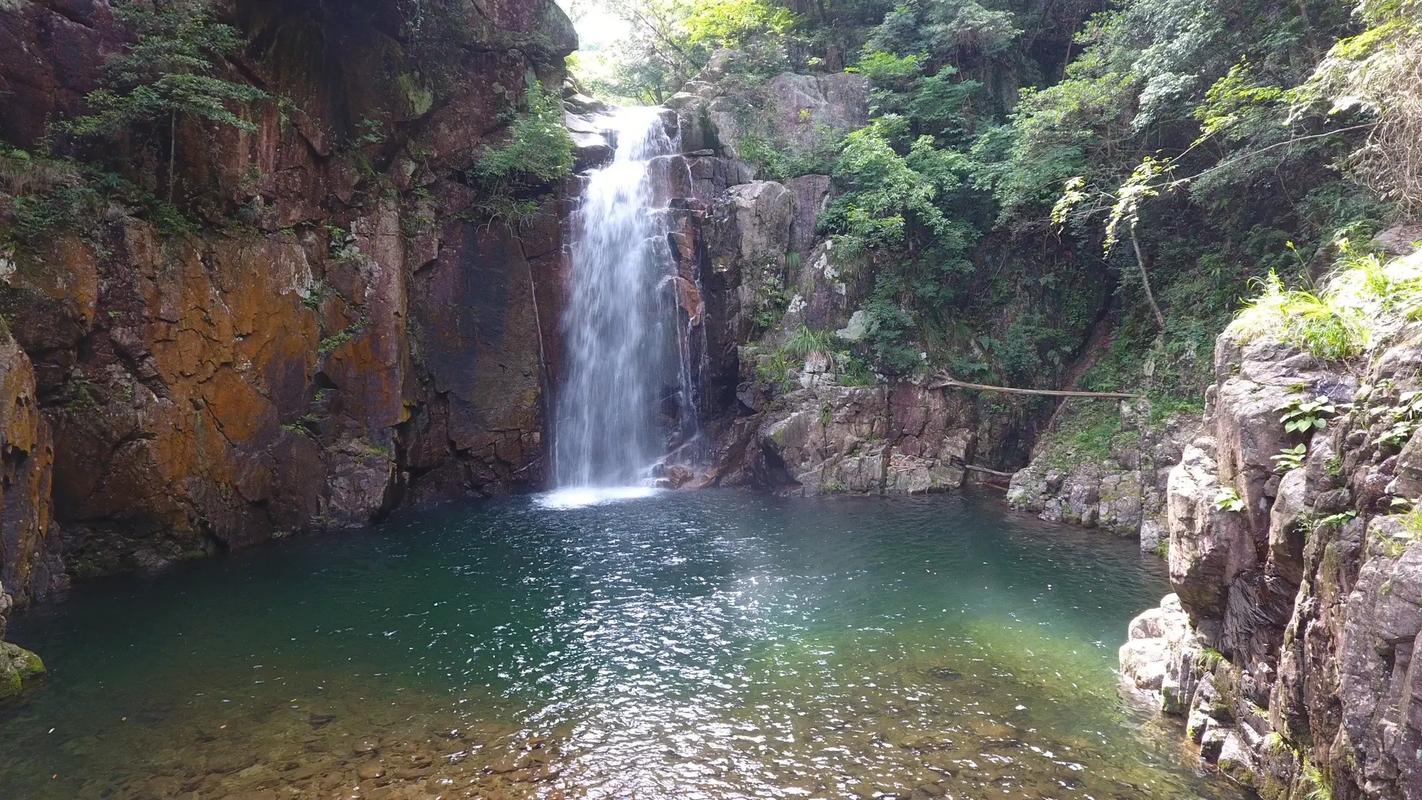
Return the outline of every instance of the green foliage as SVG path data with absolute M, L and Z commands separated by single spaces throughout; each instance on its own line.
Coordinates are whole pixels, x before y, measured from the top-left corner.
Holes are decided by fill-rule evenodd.
M 0 197 L 9 193 L 9 224 L 0 228 L 0 244 L 33 251 L 58 232 L 67 230 L 93 235 L 107 208 L 112 205 L 152 222 L 161 234 L 178 235 L 194 232 L 196 225 L 176 207 L 114 172 L 92 164 L 44 156 L 18 149 L 0 150 Z
M 1316 525 L 1316 530 L 1325 531 L 1333 531 L 1339 529 L 1358 516 L 1357 511 L 1349 510 L 1329 515 L 1319 519 Z
M 1254 335 L 1266 332 L 1274 332 L 1286 341 L 1296 344 L 1319 358 L 1327 360 L 1344 360 L 1360 354 L 1368 345 L 1368 329 L 1358 309 L 1333 301 L 1332 297 L 1300 289 L 1288 290 L 1275 272 L 1271 273 L 1258 283 L 1262 290 L 1241 314 L 1237 323 L 1244 332 Z
M 1317 765 L 1305 759 L 1303 766 L 1303 782 L 1306 789 L 1304 800 L 1335 800 L 1331 782 L 1325 772 Z
M 1272 335 L 1301 347 L 1319 358 L 1330 360 L 1345 360 L 1360 355 L 1373 343 L 1395 331 L 1406 322 L 1417 318 L 1422 310 L 1422 261 L 1405 258 L 1384 260 L 1374 255 L 1360 255 L 1344 245 L 1343 257 L 1323 293 L 1287 288 L 1277 274 L 1272 272 L 1258 283 L 1260 290 L 1234 322 L 1234 329 L 1247 337 Z
M 335 334 L 323 338 L 318 345 L 318 355 L 328 355 L 333 352 L 351 342 L 368 327 L 370 321 L 363 317 Z
M 847 136 L 832 174 L 841 191 L 819 222 L 822 230 L 834 236 L 832 255 L 837 259 L 864 259 L 878 266 L 874 291 L 866 308 L 867 333 L 864 350 L 878 371 L 891 376 L 911 374 L 924 366 L 922 339 L 948 325 L 956 305 L 967 300 L 959 291 L 973 267 L 966 254 L 979 234 L 971 224 L 950 218 L 945 211 L 965 192 L 966 159 L 956 151 L 938 147 L 930 135 L 910 136 L 908 120 L 892 116 L 881 118 Z
M 1279 420 L 1286 432 L 1305 434 L 1326 429 L 1328 419 L 1337 413 L 1338 407 L 1332 400 L 1322 394 L 1312 399 L 1305 396 L 1296 396 L 1274 410 L 1283 412 Z
M 604 0 L 596 4 L 625 21 L 629 32 L 612 45 L 580 54 L 580 76 L 595 90 L 604 95 L 641 102 L 661 103 L 704 68 L 718 50 L 725 52 L 723 66 L 730 77 L 750 86 L 791 67 L 786 54 L 786 44 L 796 19 L 782 4 L 768 0 Z
M 223 78 L 225 58 L 242 48 L 244 41 L 236 28 L 217 22 L 207 0 L 186 0 L 153 8 L 129 2 L 116 10 L 136 36 L 129 48 L 106 63 L 98 87 L 85 97 L 86 114 L 63 123 L 62 129 L 81 137 L 112 137 L 129 130 L 152 131 L 165 129 L 168 146 L 168 194 L 170 201 L 174 190 L 177 137 L 175 127 L 181 119 L 198 119 L 246 131 L 254 131 L 256 126 L 238 113 L 245 105 L 268 98 L 266 93 L 252 85 Z
M 830 131 L 823 128 L 817 132 L 817 142 L 807 150 L 795 149 L 775 139 L 773 135 L 761 133 L 754 129 L 741 137 L 737 144 L 738 156 L 744 161 L 756 167 L 758 179 L 781 181 L 804 175 L 827 173 L 831 171 L 839 148 Z
M 469 216 L 470 221 L 490 223 L 499 222 L 515 229 L 530 223 L 536 218 L 542 207 L 541 203 L 536 199 L 511 197 L 506 195 L 489 195 L 481 198 L 475 203 Z
M 1139 438 L 1138 431 L 1122 431 L 1122 418 L 1113 404 L 1086 403 L 1069 407 L 1058 422 L 1056 430 L 1049 433 L 1041 449 L 1048 463 L 1060 468 L 1067 468 L 1084 463 L 1103 462 L 1111 457 L 1112 445 L 1118 436 Z
M 1245 501 L 1233 487 L 1226 487 L 1219 490 L 1213 500 L 1213 505 L 1217 510 L 1231 512 L 1243 512 L 1247 507 Z
M 1299 444 L 1292 447 L 1283 448 L 1278 454 L 1271 456 L 1271 460 L 1275 462 L 1276 471 L 1282 474 L 1301 467 L 1307 455 L 1307 444 Z
M 328 225 L 326 229 L 328 238 L 328 252 L 331 258 L 339 263 L 350 264 L 357 264 L 364 263 L 366 256 L 359 248 L 356 237 L 346 229 L 333 225 Z
M 887 14 L 865 46 L 872 51 L 884 51 L 902 54 L 927 53 L 936 62 L 994 55 L 1007 50 L 1022 33 L 1011 11 L 986 7 L 972 0 L 923 0 L 899 5 Z
M 783 352 L 779 350 L 774 351 L 760 356 L 756 359 L 756 377 L 758 382 L 773 389 L 778 389 L 785 384 L 793 367 L 790 358 Z
M 255 130 L 254 124 L 232 112 L 229 106 L 265 99 L 268 95 L 255 87 L 220 77 L 224 59 L 242 47 L 245 41 L 235 28 L 215 21 L 211 7 L 205 1 L 189 0 L 153 9 L 131 3 L 120 6 L 117 12 L 133 31 L 136 38 L 130 48 L 106 63 L 99 87 L 84 98 L 89 113 L 68 122 L 64 127 L 79 135 L 110 135 L 136 126 L 176 117 L 193 116 L 244 130 Z
M 791 299 L 778 275 L 770 275 L 762 279 L 760 288 L 755 299 L 755 306 L 752 313 L 752 321 L 758 333 L 768 330 L 781 320 Z
M 874 84 L 879 85 L 901 84 L 917 77 L 923 69 L 921 55 L 911 54 L 902 56 L 881 50 L 873 50 L 864 54 L 856 65 L 846 71 L 862 74 Z
M 687 44 L 716 47 L 733 47 L 743 44 L 759 35 L 784 36 L 795 21 L 789 11 L 764 0 L 704 0 L 694 5 L 684 22 Z
M 33 246 L 54 231 L 68 227 L 76 221 L 91 217 L 95 213 L 100 202 L 99 196 L 86 184 L 74 185 L 59 185 L 44 193 L 24 195 L 14 198 L 11 209 L 12 226 L 4 232 L 4 237 L 16 243 L 26 246 Z
M 866 309 L 866 330 L 865 343 L 868 354 L 878 369 L 888 375 L 896 376 L 913 374 L 924 364 L 919 347 L 915 343 L 915 335 L 918 326 L 914 315 L 896 301 L 886 295 L 891 293 L 881 288 L 871 300 Z M 889 281 L 881 281 L 881 287 L 888 285 Z
M 848 352 L 835 353 L 835 361 L 838 383 L 845 386 L 869 386 L 878 383 L 879 378 L 868 363 Z
M 802 325 L 790 338 L 782 348 L 782 352 L 791 357 L 802 360 L 815 353 L 833 353 L 835 342 L 834 336 L 829 332 L 813 330 L 807 326 Z
M 525 110 L 513 115 L 507 129 L 507 141 L 498 147 L 484 149 L 477 164 L 470 170 L 470 176 L 479 187 L 495 195 L 506 195 L 551 184 L 571 174 L 573 163 L 573 147 L 571 138 L 564 124 L 562 104 L 557 95 L 544 89 L 537 81 L 530 84 L 525 99 Z
M 1352 164 L 1354 172 L 1382 197 L 1411 212 L 1422 210 L 1422 151 L 1416 144 L 1422 140 L 1422 106 L 1417 93 L 1418 76 L 1422 73 L 1422 4 L 1415 0 L 1361 0 L 1354 14 L 1366 26 L 1361 32 L 1337 40 L 1308 83 L 1299 89 L 1297 106 L 1310 102 L 1328 105 L 1331 115 L 1357 114 L 1372 123 L 1368 145 L 1356 153 Z
M 833 203 L 821 222 L 823 228 L 834 233 L 837 246 L 853 252 L 904 245 L 913 228 L 934 236 L 953 233 L 947 218 L 934 202 L 947 179 L 953 180 L 951 166 L 937 161 L 931 140 L 916 140 L 909 155 L 900 155 L 890 141 L 900 129 L 894 119 L 881 119 L 862 129 L 848 134 L 832 175 L 846 189 Z M 936 169 L 934 174 L 926 174 L 914 168 L 916 164 Z
M 1412 436 L 1422 424 L 1422 391 L 1408 391 L 1400 395 L 1397 405 L 1389 409 L 1378 409 L 1389 414 L 1391 425 L 1374 440 L 1379 446 L 1387 448 L 1401 448 Z

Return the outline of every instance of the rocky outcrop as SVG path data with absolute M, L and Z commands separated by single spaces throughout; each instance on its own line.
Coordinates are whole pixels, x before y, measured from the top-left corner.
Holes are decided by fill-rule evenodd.
M 975 445 L 975 430 L 958 423 L 972 414 L 962 407 L 962 398 L 912 385 L 853 387 L 830 384 L 805 388 L 782 396 L 771 409 L 740 420 L 710 481 L 715 485 L 769 487 L 796 494 L 916 494 L 962 487 Z
M 818 155 L 832 148 L 843 135 L 867 124 L 869 115 L 869 80 L 861 75 L 842 72 L 823 74 L 781 74 L 752 89 L 728 78 L 727 54 L 719 53 L 695 80 L 667 101 L 667 106 L 678 112 L 684 145 L 688 151 L 708 150 L 729 158 L 745 157 L 747 138 L 800 157 Z
M 695 485 L 744 486 L 805 494 L 847 493 L 876 494 L 943 491 L 963 486 L 983 428 L 976 403 L 962 393 L 910 383 L 889 385 L 822 346 L 806 346 L 806 335 L 854 343 L 865 335 L 864 303 L 873 286 L 874 268 L 861 256 L 847 257 L 816 229 L 834 191 L 828 174 L 804 174 L 781 181 L 754 180 L 755 168 L 742 162 L 748 142 L 768 146 L 810 163 L 844 134 L 867 123 L 868 84 L 858 75 L 780 75 L 751 90 L 728 79 L 719 59 L 667 104 L 676 110 L 686 155 L 669 165 L 674 209 L 684 216 L 675 248 L 687 274 L 695 275 L 704 303 L 707 395 L 703 410 L 712 440 L 710 465 Z
M 1220 337 L 1203 434 L 1191 443 L 1170 475 L 1167 497 L 1171 579 L 1179 600 L 1147 614 L 1187 618 L 1155 636 L 1136 635 L 1122 651 L 1123 672 L 1131 684 L 1155 694 L 1164 711 L 1186 717 L 1186 734 L 1199 745 L 1202 758 L 1266 798 L 1422 798 L 1422 722 L 1412 705 L 1420 695 L 1413 665 L 1422 625 L 1422 512 L 1408 511 L 1419 501 L 1419 442 L 1415 391 L 1422 389 L 1422 326 L 1404 320 L 1395 327 L 1383 326 L 1363 361 L 1325 362 L 1257 325 L 1237 323 Z M 1304 402 L 1317 402 L 1309 414 L 1327 427 L 1287 431 L 1280 418 Z M 1407 277 L 1422 269 L 1422 255 L 1389 265 L 1389 275 Z M 1297 467 L 1276 457 L 1302 443 L 1308 452 Z
M 400 503 L 496 493 L 541 484 L 545 393 L 556 351 L 563 262 L 558 187 L 526 192 L 537 213 L 514 223 L 498 218 L 468 169 L 506 138 L 507 120 L 535 81 L 556 92 L 563 80 L 563 56 L 576 45 L 569 22 L 553 3 L 462 2 L 398 3 L 329 4 L 231 0 L 218 8 L 250 43 L 223 68 L 274 98 L 248 109 L 252 132 L 187 119 L 176 127 L 175 212 L 105 194 L 90 215 L 55 221 L 0 254 L 0 309 L 14 339 L 0 347 L 0 438 L 5 486 L 0 524 L 0 598 L 20 605 L 63 586 L 64 577 L 152 567 L 218 549 L 239 547 L 306 528 L 363 526 Z M 21 0 L 0 5 L 0 88 L 8 103 L 0 135 L 22 149 L 33 144 L 50 121 L 78 111 L 106 56 L 124 47 L 127 35 L 105 3 L 54 4 Z M 86 177 L 62 161 L 10 155 L 0 178 L 0 225 L 13 223 L 22 210 L 91 190 Z M 116 169 L 137 186 L 162 186 L 167 165 L 138 140 L 117 143 L 133 152 Z M 59 140 L 58 150 L 83 154 L 83 144 Z
M 28 358 L 7 331 L 0 328 L 0 488 L 0 611 L 0 702 L 18 693 L 26 684 L 45 671 L 39 656 L 4 641 L 7 615 L 13 607 L 62 589 L 67 581 L 61 562 L 59 528 L 51 519 L 50 490 L 53 445 L 49 426 L 42 414 L 35 390 L 35 375 Z
M 1164 540 L 1169 475 L 1188 442 L 1197 435 L 1200 425 L 1197 415 L 1180 412 L 1156 420 L 1147 400 L 1124 401 L 1114 408 L 1097 407 L 1088 412 L 1109 415 L 1110 439 L 1099 451 L 1076 443 L 1072 417 L 1067 424 L 1043 437 L 1029 465 L 1013 474 L 1006 497 L 1009 506 L 1035 514 L 1047 521 L 1068 523 L 1138 538 L 1143 552 L 1159 551 Z M 1095 425 L 1095 418 L 1083 413 L 1082 418 Z
M 953 392 L 910 384 L 864 385 L 861 377 L 847 375 L 829 350 L 814 350 L 786 360 L 786 344 L 802 330 L 837 331 L 841 337 L 854 338 L 855 310 L 870 288 L 871 271 L 838 258 L 831 242 L 814 236 L 816 219 L 827 203 L 831 187 L 827 176 L 808 175 L 786 182 L 751 181 L 731 186 L 714 198 L 701 225 L 705 254 L 702 281 L 714 306 L 708 329 L 708 351 L 720 381 L 736 388 L 735 395 L 719 412 L 736 414 L 722 429 L 704 485 L 756 487 L 803 494 L 901 494 L 942 491 L 963 486 L 977 437 L 975 405 Z

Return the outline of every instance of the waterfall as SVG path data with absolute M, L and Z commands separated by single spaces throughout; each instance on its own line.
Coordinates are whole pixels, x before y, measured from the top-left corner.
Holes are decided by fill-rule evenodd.
M 557 397 L 554 448 L 556 485 L 560 487 L 623 487 L 648 484 L 654 468 L 670 451 L 696 436 L 696 420 L 688 324 L 677 301 L 680 283 L 668 238 L 666 191 L 658 191 L 652 166 L 677 152 L 677 144 L 667 131 L 661 108 L 620 108 L 607 119 L 615 151 L 611 164 L 589 172 L 571 223 L 571 271 L 562 326 L 565 352 L 562 384 Z

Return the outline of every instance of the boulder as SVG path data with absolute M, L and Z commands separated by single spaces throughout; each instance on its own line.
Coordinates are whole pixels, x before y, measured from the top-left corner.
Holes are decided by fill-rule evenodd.
M 16 696 L 45 673 L 45 667 L 39 656 L 14 644 L 0 641 L 0 703 Z
M 869 83 L 865 76 L 850 73 L 812 74 L 783 73 L 770 79 L 753 97 L 726 81 L 724 59 L 714 57 L 704 72 L 665 103 L 679 116 L 684 148 L 691 150 L 709 149 L 732 159 L 743 157 L 742 141 L 748 136 L 760 137 L 793 156 L 811 156 L 823 152 L 843 135 L 868 123 Z
M 1120 648 L 1118 656 L 1122 675 L 1133 689 L 1150 692 L 1162 692 L 1172 669 L 1172 654 L 1184 644 L 1189 634 L 1188 619 L 1175 595 L 1169 595 L 1162 599 L 1160 606 L 1145 611 L 1132 620 L 1128 628 L 1128 641 Z

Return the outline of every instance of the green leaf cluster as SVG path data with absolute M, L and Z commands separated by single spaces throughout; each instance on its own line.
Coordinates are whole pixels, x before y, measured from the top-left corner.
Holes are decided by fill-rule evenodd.
M 561 100 L 535 80 L 530 85 L 525 97 L 525 109 L 513 115 L 507 129 L 506 140 L 498 146 L 485 148 L 470 173 L 472 180 L 481 188 L 495 196 L 506 196 L 522 191 L 548 185 L 570 175 L 573 167 L 573 143 L 565 125 Z
M 256 127 L 239 113 L 244 105 L 268 98 L 266 93 L 252 85 L 226 78 L 225 59 L 242 48 L 245 42 L 237 28 L 217 21 L 210 5 L 202 0 L 182 0 L 155 8 L 130 2 L 118 7 L 118 14 L 134 33 L 134 40 L 126 50 L 106 63 L 99 87 L 85 96 L 86 114 L 66 122 L 65 129 L 79 136 L 109 136 L 139 126 L 170 122 L 179 118 L 197 118 L 251 132 Z

